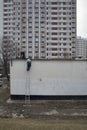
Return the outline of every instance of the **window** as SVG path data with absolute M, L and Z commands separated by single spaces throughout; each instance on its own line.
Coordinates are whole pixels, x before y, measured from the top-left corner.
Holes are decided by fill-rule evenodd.
M 58 44 L 56 43 L 50 43 L 55 46 L 56 45 Z
M 57 27 L 52 27 L 52 30 L 57 30 Z
M 57 35 L 57 33 L 53 32 L 52 35 Z
M 66 43 L 63 43 L 64 46 L 66 46 Z
M 64 22 L 63 25 L 66 25 L 66 22 Z
M 53 12 L 50 14 L 54 15 L 57 15 L 57 12 Z
M 50 19 L 54 20 L 57 20 L 57 17 L 53 17 Z
M 66 17 L 63 17 L 63 20 L 66 20 Z
M 57 7 L 53 7 L 50 9 L 54 10 L 57 10 Z
M 57 25 L 57 22 L 53 22 L 50 24 L 54 25 Z
M 52 53 L 52 56 L 57 56 L 57 53 Z
M 52 5 L 57 5 L 57 2 L 51 2 Z
M 57 51 L 57 48 L 52 48 L 53 51 Z
M 53 37 L 52 40 L 57 40 L 57 37 Z

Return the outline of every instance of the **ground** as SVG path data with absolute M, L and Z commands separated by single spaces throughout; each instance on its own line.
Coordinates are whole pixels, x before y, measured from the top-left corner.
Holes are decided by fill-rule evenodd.
M 66 100 L 34 100 L 30 101 L 30 104 L 26 103 L 26 105 L 24 101 L 14 101 L 8 100 L 10 96 L 9 91 L 9 87 L 5 85 L 5 86 L 0 88 L 0 130 L 39 130 L 75 130 L 87 130 L 87 100 Z
M 87 121 L 81 120 L 57 120 L 59 119 L 55 120 L 50 120 L 52 119 L 48 120 L 44 120 L 40 119 L 42 120 L 34 119 L 1 119 L 0 122 L 0 130 L 87 130 Z

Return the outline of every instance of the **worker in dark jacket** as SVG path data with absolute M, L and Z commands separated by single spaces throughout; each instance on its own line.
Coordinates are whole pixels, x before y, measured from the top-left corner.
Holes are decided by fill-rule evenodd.
M 27 71 L 29 71 L 31 66 L 31 60 L 29 59 L 27 59 Z

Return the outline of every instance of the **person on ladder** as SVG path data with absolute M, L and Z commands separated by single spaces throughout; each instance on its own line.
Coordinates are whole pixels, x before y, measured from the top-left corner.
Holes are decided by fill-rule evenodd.
M 28 57 L 27 62 L 27 71 L 29 71 L 31 67 L 31 61 Z

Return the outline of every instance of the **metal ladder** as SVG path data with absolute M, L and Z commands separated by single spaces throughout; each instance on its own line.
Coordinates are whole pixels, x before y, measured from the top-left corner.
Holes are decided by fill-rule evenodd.
M 26 74 L 26 82 L 25 95 L 25 105 L 30 105 L 30 77 L 28 71 Z

